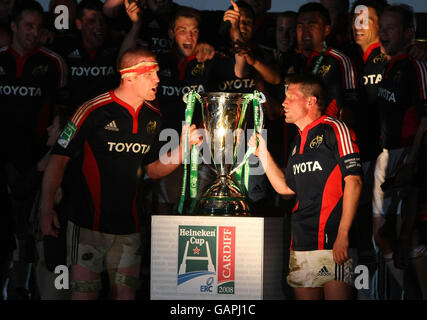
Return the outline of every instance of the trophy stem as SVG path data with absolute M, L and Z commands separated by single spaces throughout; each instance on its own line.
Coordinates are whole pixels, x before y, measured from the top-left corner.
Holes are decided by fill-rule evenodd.
M 219 175 L 213 185 L 204 193 L 199 201 L 195 211 L 196 214 L 222 216 L 250 216 L 250 209 L 247 203 L 247 199 L 243 196 L 241 191 L 233 181 L 229 175 Z

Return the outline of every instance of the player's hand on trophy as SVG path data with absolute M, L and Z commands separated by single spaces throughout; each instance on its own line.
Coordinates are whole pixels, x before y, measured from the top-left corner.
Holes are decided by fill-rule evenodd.
M 132 23 L 136 23 L 140 22 L 142 15 L 142 11 L 140 3 L 141 2 L 143 1 L 139 0 L 124 0 L 125 8 L 126 8 L 126 12 L 132 22 Z
M 232 0 L 230 0 L 230 2 L 234 9 L 230 9 L 225 12 L 223 17 L 223 21 L 228 21 L 231 23 L 230 36 L 230 37 L 233 42 L 238 40 L 242 40 L 241 37 L 239 24 L 240 18 L 240 12 L 238 7 L 236 3 Z
M 185 124 L 183 127 L 181 137 L 181 145 L 183 148 L 184 143 L 183 143 L 186 136 L 188 130 L 191 130 L 189 131 L 190 135 L 190 144 L 200 146 L 203 142 L 203 137 L 199 129 L 198 131 L 196 127 L 194 124 L 190 126 L 189 124 Z
M 195 53 L 197 61 L 201 63 L 206 62 L 204 61 L 210 60 L 214 57 L 215 53 L 215 51 L 214 47 L 207 43 L 198 43 L 195 49 Z
M 260 155 L 266 154 L 267 150 L 266 142 L 265 141 L 261 134 L 257 133 L 252 135 L 248 143 L 248 146 L 251 147 L 256 148 L 255 152 L 254 153 L 255 156 L 260 157 Z

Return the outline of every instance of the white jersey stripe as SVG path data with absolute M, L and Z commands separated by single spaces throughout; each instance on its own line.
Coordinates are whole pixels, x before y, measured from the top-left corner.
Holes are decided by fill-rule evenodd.
M 107 97 L 108 93 L 104 93 L 103 95 L 97 96 L 92 99 L 87 101 L 80 106 L 75 113 L 73 117 L 73 119 L 76 119 L 80 114 L 84 112 L 84 108 L 89 104 L 90 104 L 95 101 L 99 99 Z
M 40 50 L 42 52 L 45 54 L 50 56 L 55 59 L 58 63 L 60 68 L 59 73 L 60 71 L 60 77 L 59 82 L 60 80 L 59 87 L 61 88 L 65 86 L 66 84 L 67 78 L 67 74 L 66 76 L 67 69 L 66 64 L 62 57 L 53 51 L 50 50 L 44 47 L 41 47 Z
M 343 123 L 340 124 L 343 126 L 343 127 L 345 131 L 347 140 L 349 145 L 349 151 L 350 153 L 354 153 L 354 150 L 351 138 L 350 132 L 347 126 Z
M 108 97 L 103 99 L 97 100 L 93 103 L 86 105 L 85 110 L 80 116 L 76 118 L 75 123 L 73 120 L 73 122 L 77 127 L 78 125 L 78 124 L 91 109 L 95 106 L 96 106 L 101 103 L 107 101 L 112 100 Z
M 342 61 L 344 68 L 344 74 L 346 85 L 346 87 L 350 89 L 356 87 L 355 82 L 355 78 L 354 69 L 350 60 L 347 56 L 340 52 L 334 49 L 331 49 L 331 53 L 338 59 Z
M 349 142 L 347 138 L 348 137 L 347 133 L 345 129 L 345 126 L 339 121 L 335 121 L 335 122 L 340 129 L 341 134 L 342 132 L 341 138 L 344 142 L 345 147 L 346 147 L 344 155 L 350 154 L 350 146 Z
M 343 64 L 344 71 L 345 86 L 348 87 L 348 79 L 346 69 L 346 64 L 343 58 L 339 55 L 337 51 L 333 49 L 331 49 L 330 53 Z
M 324 120 L 333 123 L 336 127 L 338 129 L 339 135 L 340 136 L 339 139 L 341 143 L 341 147 L 343 151 L 343 155 L 349 154 L 348 153 L 348 149 L 347 151 L 346 146 L 342 137 L 343 137 L 343 133 L 341 129 L 338 125 L 333 119 L 328 117 Z
M 88 109 L 90 109 L 93 105 L 107 100 L 110 99 L 110 95 L 108 93 L 95 97 L 94 99 L 90 100 L 81 106 L 77 111 L 72 118 L 72 122 L 76 125 L 80 120 L 86 113 Z
M 338 129 L 340 135 L 341 145 L 343 150 L 344 156 L 355 152 L 352 144 L 351 137 L 348 127 L 341 121 L 337 119 L 334 119 L 329 117 L 325 119 L 325 120 L 329 122 L 334 123 Z
M 422 95 L 423 99 L 427 99 L 427 83 L 426 85 L 427 77 L 427 64 L 424 62 L 415 60 L 419 70 L 421 79 L 421 86 L 420 90 L 422 90 Z

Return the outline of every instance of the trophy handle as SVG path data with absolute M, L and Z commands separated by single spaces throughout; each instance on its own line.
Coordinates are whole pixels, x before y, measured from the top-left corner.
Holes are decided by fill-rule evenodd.
M 255 90 L 253 94 L 245 94 L 244 99 L 244 107 L 251 101 L 253 101 L 255 126 L 254 130 L 254 134 L 260 132 L 263 127 L 264 123 L 264 114 L 262 108 L 259 106 L 266 101 L 265 95 L 261 92 Z M 241 163 L 236 166 L 230 173 L 230 175 L 238 171 L 247 161 L 250 155 L 255 152 L 256 148 L 249 148 L 246 153 Z M 235 153 L 235 161 L 237 157 L 237 152 L 238 148 L 236 148 Z M 241 129 L 241 123 L 239 122 L 238 128 Z M 242 120 L 244 116 L 242 113 L 240 120 Z

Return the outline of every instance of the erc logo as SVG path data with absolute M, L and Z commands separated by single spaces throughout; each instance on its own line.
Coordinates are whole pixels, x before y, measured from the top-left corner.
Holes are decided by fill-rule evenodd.
M 226 294 L 234 294 L 235 276 L 235 227 L 221 226 L 179 226 L 178 231 L 178 271 L 177 278 L 178 292 L 185 293 Z
M 77 128 L 74 124 L 73 122 L 69 121 L 60 135 L 57 141 L 59 145 L 60 145 L 64 148 L 66 148 L 74 136 L 77 130 Z

